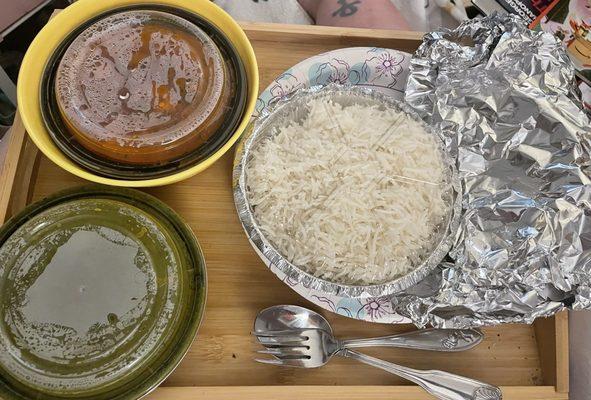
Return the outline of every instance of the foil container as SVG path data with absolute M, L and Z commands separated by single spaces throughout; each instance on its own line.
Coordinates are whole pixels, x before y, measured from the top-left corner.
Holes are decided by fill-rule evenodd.
M 277 101 L 252 120 L 236 151 L 233 173 L 233 190 L 235 203 L 241 223 L 251 243 L 261 258 L 271 270 L 277 269 L 287 275 L 292 285 L 300 284 L 309 289 L 343 297 L 362 298 L 392 296 L 414 286 L 434 271 L 447 255 L 455 241 L 460 221 L 461 201 L 460 183 L 455 166 L 455 160 L 447 155 L 443 141 L 444 137 L 438 128 L 431 128 L 424 124 L 416 113 L 405 104 L 374 90 L 357 86 L 345 86 L 332 84 L 324 87 L 319 86 L 299 90 Z M 279 253 L 264 235 L 257 223 L 247 193 L 248 178 L 246 172 L 252 148 L 274 132 L 273 127 L 285 125 L 286 122 L 297 121 L 305 115 L 307 102 L 312 98 L 326 96 L 338 104 L 379 104 L 387 108 L 401 111 L 423 124 L 426 130 L 436 136 L 441 144 L 444 163 L 449 170 L 450 200 L 450 213 L 442 228 L 441 237 L 436 247 L 422 263 L 409 273 L 392 281 L 381 284 L 362 286 L 340 284 L 315 277 L 292 263 Z
M 427 34 L 411 62 L 405 101 L 427 122 L 443 133 L 449 154 L 455 158 L 462 187 L 462 217 L 456 241 L 449 254 L 450 259 L 420 284 L 405 293 L 391 298 L 394 308 L 420 326 L 431 324 L 438 327 L 461 327 L 508 323 L 530 323 L 536 318 L 550 315 L 567 307 L 575 309 L 591 308 L 591 248 L 590 121 L 580 102 L 575 82 L 575 71 L 560 42 L 550 34 L 528 30 L 523 21 L 513 16 L 494 14 L 489 17 L 465 22 L 455 30 L 444 30 Z

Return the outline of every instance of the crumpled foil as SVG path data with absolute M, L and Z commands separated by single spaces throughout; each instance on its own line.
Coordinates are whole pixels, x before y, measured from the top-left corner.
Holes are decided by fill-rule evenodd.
M 358 86 L 352 86 L 332 84 L 324 87 L 318 86 L 299 90 L 278 100 L 250 123 L 236 150 L 233 173 L 233 189 L 234 199 L 239 218 L 250 241 L 263 261 L 269 266 L 273 266 L 288 276 L 291 282 L 298 282 L 308 289 L 321 291 L 328 294 L 346 297 L 382 297 L 394 295 L 414 286 L 434 271 L 452 248 L 460 222 L 461 212 L 461 188 L 454 159 L 447 154 L 443 134 L 437 129 L 425 125 L 414 111 L 403 102 L 396 100 L 377 91 Z M 450 215 L 441 230 L 441 238 L 435 248 L 423 262 L 408 274 L 386 283 L 366 286 L 340 284 L 315 277 L 292 263 L 281 254 L 263 234 L 256 220 L 248 195 L 248 177 L 246 172 L 252 148 L 276 132 L 276 126 L 282 126 L 287 122 L 301 119 L 308 112 L 306 106 L 310 99 L 326 97 L 336 103 L 344 105 L 357 104 L 377 105 L 393 110 L 399 110 L 423 124 L 426 130 L 438 137 L 442 148 L 443 159 L 449 171 L 450 203 Z M 376 133 L 376 141 L 386 133 Z
M 411 63 L 406 99 L 422 118 L 445 135 L 448 152 L 456 159 L 463 192 L 462 199 L 463 216 L 455 243 L 449 254 L 449 261 L 441 265 L 439 270 L 402 296 L 391 297 L 397 312 L 410 318 L 418 325 L 432 324 L 439 327 L 462 327 L 514 322 L 530 323 L 537 317 L 548 316 L 566 307 L 576 309 L 591 308 L 591 249 L 590 120 L 582 109 L 575 84 L 575 71 L 562 46 L 552 35 L 527 29 L 524 22 L 513 16 L 495 14 L 489 17 L 465 22 L 455 30 L 444 30 L 427 34 Z

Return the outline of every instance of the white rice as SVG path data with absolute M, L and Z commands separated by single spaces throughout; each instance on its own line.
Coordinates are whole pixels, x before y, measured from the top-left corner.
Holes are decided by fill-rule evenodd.
M 246 170 L 247 192 L 257 222 L 265 236 L 282 255 L 295 265 L 317 277 L 342 284 L 365 285 L 388 282 L 407 273 L 418 266 L 432 251 L 440 238 L 438 231 L 449 210 L 448 191 L 448 175 L 437 140 L 416 121 L 401 112 L 376 106 L 354 105 L 344 107 L 321 97 L 308 102 L 309 114 L 300 122 L 277 127 L 274 135 L 264 139 L 253 148 Z

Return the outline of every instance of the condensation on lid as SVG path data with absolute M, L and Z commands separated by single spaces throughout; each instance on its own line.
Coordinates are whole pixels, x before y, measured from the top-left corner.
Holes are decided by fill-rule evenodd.
M 87 150 L 112 160 L 127 163 L 147 164 L 162 163 L 181 156 L 197 148 L 211 137 L 222 123 L 228 105 L 235 89 L 235 84 L 227 70 L 226 62 L 213 40 L 196 25 L 178 16 L 161 11 L 139 10 L 116 13 L 102 19 L 86 28 L 70 45 L 60 62 L 56 75 L 56 98 L 62 119 L 75 140 L 79 141 Z

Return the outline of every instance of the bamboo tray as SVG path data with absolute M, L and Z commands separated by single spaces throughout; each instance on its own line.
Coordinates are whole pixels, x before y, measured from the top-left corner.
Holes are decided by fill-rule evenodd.
M 182 363 L 160 388 L 148 396 L 149 400 L 228 399 L 253 399 L 294 400 L 303 398 L 344 400 L 351 399 L 427 400 L 432 399 L 419 388 L 386 373 L 345 359 L 335 359 L 323 368 L 312 370 L 296 370 L 256 364 L 252 361 L 254 344 L 249 335 L 255 315 L 260 309 L 277 304 L 287 303 L 312 306 L 276 278 L 266 267 L 251 248 L 243 232 L 234 208 L 231 187 L 232 156 L 231 151 L 208 170 L 186 181 L 170 186 L 146 190 L 168 204 L 183 216 L 197 235 L 206 256 L 209 284 L 206 315 L 197 339 Z M 486 339 L 479 347 L 466 353 L 447 354 L 389 349 L 367 352 L 395 362 L 422 369 L 440 369 L 482 380 L 502 387 L 505 400 L 568 400 L 568 324 L 566 312 L 555 317 L 537 321 L 534 325 L 507 325 L 485 329 Z M 321 52 L 347 46 L 381 46 L 412 52 L 420 43 L 420 33 L 264 24 L 242 24 L 253 44 L 259 62 L 262 90 L 280 73 L 301 60 Z M 29 204 L 61 189 L 86 183 L 80 179 L 60 169 L 39 153 L 27 136 L 18 115 L 9 137 L 8 154 L 0 168 L 0 222 Z M 413 329 L 408 325 L 377 325 L 349 319 L 324 312 L 340 337 L 389 334 Z

